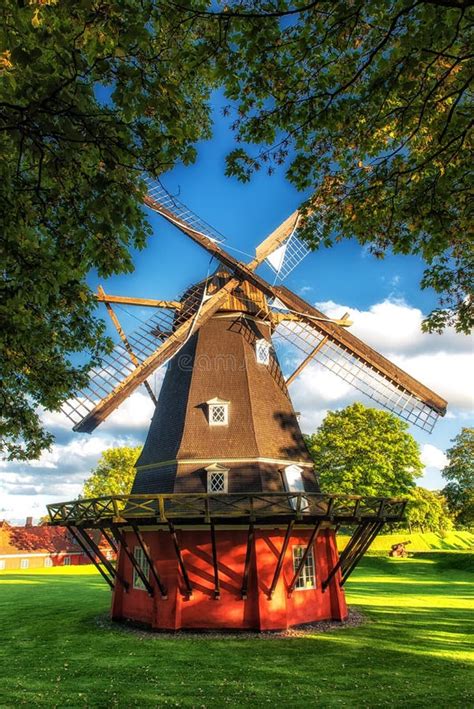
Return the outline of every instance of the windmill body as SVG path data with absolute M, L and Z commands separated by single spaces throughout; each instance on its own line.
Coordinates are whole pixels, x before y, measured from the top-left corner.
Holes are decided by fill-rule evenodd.
M 171 204 L 164 193 L 151 189 L 144 202 L 206 249 L 219 261 L 215 274 L 192 287 L 177 301 L 140 300 L 107 295 L 100 289 L 98 299 L 105 302 L 122 341 L 102 370 L 94 371 L 89 387 L 68 406 L 76 430 L 92 432 L 137 386 L 145 385 L 156 406 L 142 453 L 137 462 L 132 494 L 49 505 L 51 523 L 66 525 L 113 589 L 112 618 L 143 623 L 154 629 L 173 630 L 190 628 L 276 630 L 325 619 L 342 620 L 348 615 L 342 587 L 385 522 L 401 520 L 406 502 L 399 500 L 328 495 L 320 490 L 286 385 L 314 358 L 382 405 L 428 430 L 445 410 L 446 402 L 346 331 L 347 317 L 333 322 L 283 287 L 273 287 L 254 272 L 266 257 L 280 272 L 292 269 L 307 252 L 294 235 L 300 216 L 292 215 L 258 247 L 254 261 L 242 265 L 221 248 L 217 236 L 181 205 Z M 132 336 L 125 335 L 112 309 L 114 302 L 145 305 L 157 309 L 147 325 Z M 286 382 L 274 346 L 282 338 L 300 350 L 300 365 Z M 94 548 L 90 529 L 100 529 L 117 549 L 117 565 L 112 564 Z M 146 380 L 152 372 L 168 364 L 158 401 Z M 341 523 L 355 530 L 340 556 L 337 551 L 336 533 Z

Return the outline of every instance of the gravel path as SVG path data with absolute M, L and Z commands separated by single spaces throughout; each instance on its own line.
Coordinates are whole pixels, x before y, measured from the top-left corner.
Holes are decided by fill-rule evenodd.
M 96 625 L 102 629 L 131 634 L 142 639 L 161 639 L 168 638 L 176 640 L 182 638 L 187 640 L 238 639 L 249 639 L 260 640 L 294 638 L 303 637 L 326 632 L 340 631 L 348 628 L 357 627 L 367 622 L 367 618 L 357 609 L 350 607 L 348 620 L 342 622 L 338 621 L 324 621 L 298 626 L 279 632 L 226 631 L 190 631 L 164 632 L 151 630 L 126 621 L 121 623 L 111 621 L 107 614 L 96 617 Z

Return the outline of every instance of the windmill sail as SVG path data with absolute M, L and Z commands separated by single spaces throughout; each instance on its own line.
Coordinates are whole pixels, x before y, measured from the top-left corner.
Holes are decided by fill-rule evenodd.
M 439 416 L 443 416 L 446 410 L 446 401 L 350 333 L 336 325 L 312 318 L 321 317 L 322 314 L 286 289 L 278 288 L 280 313 L 283 300 L 289 308 L 289 302 L 307 317 L 303 320 L 280 321 L 273 336 L 277 342 L 288 344 L 297 349 L 311 362 L 313 353 L 315 353 L 314 361 L 331 371 L 373 400 L 387 409 L 424 430 L 431 432 Z
M 445 415 L 447 403 L 444 399 L 402 370 L 343 328 L 333 323 L 317 310 L 283 286 L 275 287 L 253 272 L 259 262 L 258 258 L 246 266 L 228 254 L 224 249 L 202 234 L 190 229 L 176 221 L 176 225 L 190 237 L 211 253 L 243 280 L 247 280 L 268 297 L 281 302 L 290 312 L 298 314 L 300 320 L 306 324 L 305 337 L 298 337 L 290 330 L 290 335 L 293 340 L 304 341 L 313 338 L 312 330 L 328 339 L 322 344 L 316 339 L 309 348 L 301 348 L 307 357 L 319 343 L 318 357 L 327 348 L 326 366 L 366 393 L 374 400 L 425 430 L 431 431 L 438 417 Z
M 69 401 L 63 410 L 75 423 L 74 430 L 82 432 L 91 432 L 104 420 L 135 390 L 154 372 L 173 357 L 196 329 L 209 319 L 240 282 L 236 279 L 231 279 L 209 299 L 204 299 L 205 289 L 198 286 L 186 296 L 186 307 L 172 319 L 161 317 L 161 312 L 153 317 L 137 334 L 129 337 L 129 341 L 142 358 L 138 367 L 134 366 L 125 347 L 121 345 L 116 347 L 101 369 L 94 370 L 91 374 L 89 386 Z

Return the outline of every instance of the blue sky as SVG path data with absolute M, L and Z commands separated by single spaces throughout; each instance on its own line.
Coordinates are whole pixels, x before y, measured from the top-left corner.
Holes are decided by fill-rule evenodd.
M 419 483 L 433 489 L 443 486 L 440 471 L 445 461 L 444 454 L 450 440 L 464 426 L 473 425 L 472 339 L 449 332 L 441 336 L 422 335 L 419 327 L 422 317 L 437 304 L 433 292 L 418 289 L 424 263 L 419 258 L 388 255 L 384 260 L 377 260 L 353 240 L 344 240 L 331 249 L 322 249 L 309 255 L 285 281 L 287 286 L 332 316 L 338 316 L 349 308 L 354 321 L 353 332 L 442 395 L 450 402 L 448 417 L 439 421 L 432 435 L 410 428 L 422 448 L 427 471 Z M 191 167 L 180 166 L 162 178 L 166 188 L 226 236 L 225 247 L 235 256 L 250 260 L 256 246 L 296 208 L 303 198 L 285 179 L 283 169 L 270 176 L 259 172 L 247 185 L 224 176 L 225 155 L 233 146 L 233 138 L 219 112 L 219 102 L 215 104 L 214 138 L 200 145 L 198 161 Z M 52 451 L 34 463 L 3 463 L 0 473 L 0 516 L 19 521 L 28 514 L 43 515 L 45 503 L 75 497 L 80 491 L 82 482 L 96 462 L 102 450 L 113 445 L 143 443 L 148 421 L 148 401 L 142 396 L 90 436 L 72 433 L 68 422 L 58 414 L 45 415 L 45 420 L 58 437 Z M 173 300 L 190 284 L 204 277 L 208 271 L 209 255 L 157 215 L 149 212 L 153 234 L 145 251 L 134 253 L 135 273 L 100 281 L 108 293 Z M 296 409 L 302 412 L 302 427 L 307 433 L 315 429 L 327 410 L 343 406 L 355 399 L 371 404 L 356 393 L 349 394 L 332 374 L 325 375 L 310 366 L 290 390 Z M 121 310 L 118 314 L 126 327 L 134 324 Z M 272 272 L 264 265 L 260 274 L 273 281 Z M 95 288 L 98 283 L 96 275 L 91 273 L 90 284 Z M 231 249 L 243 250 L 247 256 Z

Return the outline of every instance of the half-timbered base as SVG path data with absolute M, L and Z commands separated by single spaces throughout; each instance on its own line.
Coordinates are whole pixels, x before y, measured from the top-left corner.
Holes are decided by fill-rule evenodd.
M 128 549 L 141 563 L 151 588 L 147 589 L 132 563 L 130 556 L 122 549 L 119 557 L 118 574 L 128 581 L 128 590 L 122 583 L 115 583 L 111 615 L 114 620 L 128 620 L 147 625 L 153 630 L 174 631 L 183 629 L 275 631 L 306 623 L 324 620 L 343 620 L 348 616 L 339 570 L 324 589 L 323 584 L 338 561 L 334 530 L 327 528 L 315 532 L 313 527 L 293 529 L 288 536 L 286 527 L 277 529 L 262 527 L 240 529 L 216 528 L 214 549 L 210 528 L 175 529 L 178 553 L 169 530 L 141 531 L 141 537 L 160 581 L 161 590 L 143 555 L 139 539 L 133 531 L 124 532 Z M 306 550 L 307 555 L 298 574 L 298 567 Z

